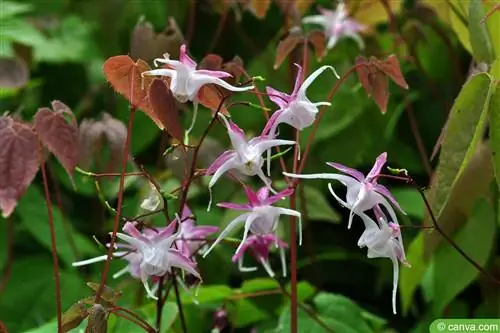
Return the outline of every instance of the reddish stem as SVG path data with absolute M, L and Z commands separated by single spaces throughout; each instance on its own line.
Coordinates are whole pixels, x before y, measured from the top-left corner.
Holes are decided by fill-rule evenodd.
M 8 331 L 4 323 L 0 320 L 0 333 L 8 333 Z
M 6 263 L 3 273 L 2 278 L 0 281 L 0 294 L 2 293 L 6 286 L 10 278 L 12 268 L 13 260 L 13 236 L 14 228 L 13 223 L 11 217 L 6 220 L 7 235 L 6 250 L 7 254 Z
M 52 206 L 48 184 L 48 179 L 46 169 L 45 159 L 43 157 L 43 147 L 40 142 L 40 160 L 41 170 L 43 181 L 45 198 L 47 206 L 48 220 L 50 232 L 51 244 L 51 249 L 53 261 L 53 265 L 55 285 L 56 299 L 57 322 L 58 332 L 60 333 L 64 333 L 62 325 L 62 308 L 61 303 L 60 284 L 59 267 L 57 249 L 55 232 L 53 216 Z
M 189 11 L 188 25 L 186 33 L 186 37 L 185 41 L 188 46 L 193 36 L 195 24 L 196 12 L 196 0 L 190 0 Z
M 123 198 L 125 174 L 129 151 L 131 139 L 131 133 L 133 125 L 133 121 L 136 109 L 133 105 L 130 110 L 130 114 L 128 123 L 126 141 L 123 149 L 122 160 L 122 167 L 119 184 L 119 188 L 117 204 L 117 212 L 114 219 L 113 231 L 111 237 L 111 238 L 103 271 L 100 284 L 95 296 L 95 303 L 99 303 L 100 298 L 105 286 L 105 285 L 109 271 L 112 256 L 112 252 L 113 252 L 119 225 L 121 213 Z
M 213 39 L 209 48 L 209 52 L 213 51 L 218 41 L 225 26 L 230 8 L 230 6 L 229 5 L 224 8 L 215 33 Z

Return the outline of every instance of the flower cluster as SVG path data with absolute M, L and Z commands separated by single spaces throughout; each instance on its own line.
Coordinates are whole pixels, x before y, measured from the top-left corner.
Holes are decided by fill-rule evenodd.
M 405 255 L 402 237 L 396 214 L 390 202 L 404 213 L 400 206 L 387 188 L 377 182 L 387 158 L 387 153 L 382 153 L 376 160 L 374 165 L 366 177 L 359 171 L 337 163 L 326 163 L 330 166 L 346 174 L 327 174 L 329 173 L 303 175 L 287 173 L 283 173 L 289 177 L 309 179 L 322 179 L 337 180 L 347 187 L 346 200 L 341 199 L 334 191 L 332 185 L 328 185 L 330 192 L 339 203 L 350 210 L 348 226 L 350 229 L 354 215 L 360 216 L 364 223 L 365 229 L 358 242 L 358 247 L 368 247 L 367 258 L 379 258 L 384 257 L 392 259 L 394 271 L 392 304 L 394 313 L 396 313 L 396 299 L 399 271 L 398 261 L 409 266 Z M 376 218 L 377 222 L 367 215 L 366 211 L 372 211 Z M 389 217 L 383 212 L 382 207 L 386 210 Z
M 116 233 L 117 238 L 123 242 L 115 243 L 113 257 L 126 260 L 128 265 L 112 276 L 116 278 L 128 272 L 132 277 L 141 279 L 149 297 L 156 299 L 154 288 L 150 288 L 149 279 L 153 281 L 172 272 L 172 268 L 178 268 L 202 280 L 196 269 L 196 262 L 193 257 L 204 243 L 204 237 L 217 231 L 218 227 L 206 226 L 196 226 L 189 208 L 185 206 L 181 217 L 176 217 L 167 227 L 159 228 L 146 228 L 139 232 L 136 222 L 126 222 L 122 229 L 124 233 Z M 73 263 L 73 266 L 81 266 L 106 260 L 108 255 L 103 255 L 94 258 Z

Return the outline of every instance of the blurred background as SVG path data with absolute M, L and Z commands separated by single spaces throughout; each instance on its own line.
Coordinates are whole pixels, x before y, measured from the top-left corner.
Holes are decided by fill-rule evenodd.
M 302 46 L 297 48 L 275 69 L 278 44 L 293 34 L 308 34 L 321 27 L 306 24 L 289 31 L 304 16 L 317 14 L 319 6 L 332 10 L 337 2 L 317 0 L 121 0 L 52 0 L 0 1 L 0 109 L 29 123 L 39 107 L 49 107 L 52 100 L 60 100 L 71 108 L 80 126 L 80 168 L 92 172 L 118 172 L 129 112 L 128 101 L 111 88 L 101 70 L 107 57 L 127 54 L 134 60 L 143 59 L 153 68 L 153 60 L 168 52 L 177 60 L 180 45 L 185 41 L 193 58 L 200 63 L 209 53 L 242 64 L 249 75 L 265 78 L 255 83 L 262 92 L 268 86 L 290 93 L 295 79 L 294 62 L 304 62 Z M 355 40 L 343 39 L 320 58 L 316 47 L 309 47 L 308 74 L 323 65 L 332 65 L 342 77 L 360 56 L 384 59 L 391 54 L 396 54 L 409 87 L 408 91 L 390 82 L 387 111 L 384 115 L 362 87 L 356 74 L 350 75 L 336 92 L 315 136 L 304 173 L 332 172 L 325 162 L 337 162 L 367 173 L 378 155 L 387 150 L 389 167 L 406 169 L 421 187 L 429 187 L 440 158 L 432 156 L 457 95 L 470 75 L 490 69 L 474 59 L 467 24 L 470 1 L 409 0 L 405 1 L 345 0 L 351 16 L 369 28 L 362 35 L 366 47 L 361 50 Z M 500 313 L 499 288 L 482 275 L 435 232 L 410 226 L 424 226 L 427 214 L 418 190 L 400 181 L 385 181 L 408 215 L 401 218 L 406 251 L 412 268 L 401 267 L 397 315 L 391 314 L 392 266 L 390 260 L 369 260 L 356 243 L 363 230 L 360 222 L 347 231 L 348 210 L 340 207 L 328 192 L 326 181 L 304 181 L 300 188 L 298 207 L 304 216 L 304 243 L 299 249 L 299 299 L 315 308 L 336 332 L 427 332 L 429 322 L 440 317 L 498 317 Z M 0 219 L 0 268 L 3 272 L 0 287 L 0 318 L 10 332 L 54 332 L 55 298 L 46 206 L 40 172 L 8 219 Z M 99 282 L 102 263 L 76 269 L 70 263 L 102 254 L 106 236 L 112 230 L 113 214 L 104 202 L 116 207 L 118 177 L 99 178 L 100 194 L 91 176 L 75 172 L 72 181 L 57 160 L 50 156 L 47 163 L 61 269 L 63 310 L 93 292 L 84 282 Z M 280 294 L 238 299 L 234 294 L 277 288 L 262 270 L 241 274 L 230 260 L 234 248 L 222 245 L 198 264 L 204 280 L 197 306 L 187 294 L 183 299 L 189 332 L 209 332 L 214 326 L 213 312 L 222 309 L 226 312 L 224 332 L 288 332 L 288 299 Z M 495 204 L 498 193 L 490 163 L 490 149 L 487 136 L 480 143 L 440 220 L 462 248 L 491 273 L 500 274 L 499 248 L 495 238 L 498 227 L 496 205 L 486 213 L 475 205 L 476 197 L 483 196 Z M 175 150 L 163 156 L 172 141 L 144 112 L 137 112 L 133 125 L 129 171 L 142 164 L 167 191 L 179 186 L 184 174 L 184 155 Z M 207 177 L 197 179 L 187 198 L 198 224 L 224 226 L 235 216 L 217 207 L 207 214 Z M 108 285 L 123 292 L 118 304 L 136 311 L 154 323 L 155 305 L 145 299 L 140 281 L 125 277 L 108 280 Z M 127 177 L 122 215 L 130 218 L 146 212 L 139 206 L 152 190 L 148 181 L 139 177 Z M 266 120 L 261 110 L 243 106 L 231 107 L 232 118 L 250 136 L 260 134 Z M 198 168 L 204 168 L 230 144 L 223 126 L 217 125 L 202 146 Z M 244 202 L 240 185 L 227 177 L 214 186 L 214 201 Z M 308 88 L 309 100 L 323 102 L 337 79 L 327 71 Z M 181 332 L 174 299 L 166 307 L 163 332 Z M 195 143 L 210 122 L 212 112 L 201 105 L 193 135 Z M 138 332 L 138 328 L 111 315 L 108 332 Z M 299 332 L 325 332 L 302 311 L 299 316 Z M 500 13 L 493 13 L 487 23 L 493 41 L 500 41 Z M 185 126 L 191 122 L 192 105 L 178 105 Z M 259 99 L 251 93 L 239 93 L 231 101 L 248 101 L 259 106 Z M 273 179 L 280 182 L 281 172 L 277 160 L 273 165 Z M 153 224 L 164 224 L 162 215 L 143 218 Z M 484 14 L 498 4 L 494 1 L 482 1 Z M 282 125 L 280 135 L 293 138 L 293 130 Z M 311 130 L 302 131 L 300 141 L 303 149 Z M 123 263 L 113 261 L 111 274 L 123 268 Z M 279 256 L 273 254 L 271 262 L 279 268 Z M 281 232 L 286 242 L 288 233 L 284 222 Z M 283 155 L 290 167 L 293 153 Z M 264 102 L 269 109 L 275 106 L 264 96 Z M 172 210 L 179 204 L 171 200 Z

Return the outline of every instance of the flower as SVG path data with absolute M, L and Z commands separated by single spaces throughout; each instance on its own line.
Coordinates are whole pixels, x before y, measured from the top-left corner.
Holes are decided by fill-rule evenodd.
M 403 214 L 404 212 L 390 192 L 385 186 L 377 183 L 377 179 L 379 176 L 382 168 L 386 162 L 387 156 L 385 152 L 378 156 L 374 165 L 366 177 L 360 172 L 356 170 L 337 163 L 328 163 L 326 164 L 349 175 L 321 173 L 323 174 L 296 175 L 296 174 L 282 173 L 287 176 L 291 177 L 309 179 L 333 179 L 338 180 L 347 187 L 346 202 L 335 194 L 330 184 L 329 187 L 331 193 L 339 203 L 350 210 L 348 228 L 351 227 L 353 215 L 364 212 L 381 204 L 389 213 L 393 221 L 398 221 L 393 208 L 386 199 L 387 197 Z
M 293 145 L 296 141 L 273 139 L 262 135 L 254 138 L 248 141 L 243 130 L 238 127 L 234 122 L 227 120 L 225 116 L 220 115 L 221 119 L 225 122 L 233 149 L 223 152 L 206 170 L 206 175 L 213 175 L 208 186 L 211 193 L 211 189 L 222 175 L 228 171 L 234 169 L 238 170 L 244 174 L 250 176 L 257 175 L 264 183 L 268 187 L 274 192 L 271 187 L 271 182 L 263 173 L 262 168 L 264 161 L 262 153 L 272 147 L 282 145 Z M 211 204 L 211 194 L 208 209 L 209 211 Z
M 182 253 L 185 257 L 189 258 L 195 262 L 194 256 L 200 249 L 205 243 L 204 239 L 209 235 L 218 231 L 219 228 L 214 226 L 195 226 L 195 221 L 192 217 L 192 213 L 187 205 L 185 205 L 182 214 L 179 234 L 175 243 L 177 247 Z
M 375 223 L 370 217 L 363 213 L 359 213 L 365 225 L 365 230 L 359 239 L 358 244 L 359 247 L 367 247 L 368 250 L 367 255 L 368 258 L 390 258 L 393 263 L 393 286 L 392 301 L 393 313 L 396 314 L 396 298 L 399 274 L 399 266 L 398 262 L 400 262 L 407 266 L 410 266 L 406 259 L 400 231 L 399 225 L 394 223 L 388 223 L 387 218 L 383 215 L 378 218 L 379 224 Z
M 348 17 L 348 13 L 343 2 L 341 1 L 335 10 L 330 10 L 319 7 L 320 15 L 314 15 L 303 18 L 302 22 L 305 24 L 317 24 L 323 26 L 325 35 L 328 39 L 327 45 L 327 49 L 333 48 L 340 39 L 345 37 L 350 38 L 356 41 L 362 50 L 364 47 L 364 42 L 358 32 L 365 30 L 366 27 L 355 20 Z
M 158 67 L 158 63 L 167 64 L 170 68 L 161 68 L 143 72 L 142 75 L 151 75 L 166 76 L 171 78 L 170 89 L 173 95 L 179 102 L 184 103 L 188 101 L 197 101 L 197 94 L 202 86 L 209 84 L 213 84 L 218 85 L 230 91 L 246 91 L 254 88 L 254 86 L 236 87 L 221 79 L 233 76 L 226 72 L 221 71 L 203 70 L 196 70 L 197 64 L 194 60 L 189 57 L 186 51 L 186 44 L 180 46 L 180 55 L 179 60 L 170 60 L 169 54 L 165 54 L 163 58 L 158 58 L 154 60 L 155 67 Z
M 156 231 L 152 229 L 146 229 L 141 233 L 136 227 L 135 223 L 130 222 L 126 222 L 123 228 L 124 233 L 117 233 L 116 236 L 125 243 L 116 243 L 116 249 L 123 249 L 123 251 L 117 251 L 113 253 L 113 257 L 118 258 L 123 258 L 129 262 L 128 266 L 114 275 L 115 278 L 129 271 L 132 276 L 136 278 L 140 278 L 144 286 L 149 297 L 157 299 L 150 287 L 149 288 L 148 278 L 161 277 L 170 272 L 173 267 L 179 268 L 195 276 L 201 280 L 201 277 L 195 268 L 196 264 L 187 257 L 180 251 L 172 247 L 173 242 L 177 239 L 180 233 L 180 229 L 174 233 L 179 217 L 166 227 Z M 78 262 L 74 262 L 72 266 L 80 266 L 106 260 L 107 255 L 103 255 L 98 257 Z
M 246 272 L 255 271 L 257 267 L 243 267 L 243 259 L 244 253 L 248 250 L 250 250 L 255 259 L 260 262 L 270 277 L 274 277 L 275 275 L 269 263 L 269 254 L 272 245 L 275 245 L 280 251 L 283 277 L 286 277 L 286 266 L 285 249 L 289 246 L 275 235 L 271 233 L 270 234 L 260 235 L 252 235 L 248 237 L 239 250 L 232 258 L 232 262 L 238 262 L 238 267 L 241 272 Z
M 237 255 L 246 243 L 249 232 L 257 236 L 262 236 L 275 233 L 277 229 L 277 225 L 280 215 L 288 215 L 297 217 L 299 220 L 299 244 L 302 244 L 302 235 L 301 216 L 300 212 L 290 209 L 271 206 L 276 202 L 292 194 L 294 189 L 289 188 L 273 196 L 269 196 L 269 189 L 266 187 L 261 188 L 257 193 L 253 192 L 249 187 L 245 186 L 244 189 L 248 199 L 248 204 L 224 203 L 219 203 L 217 206 L 233 210 L 248 211 L 237 217 L 229 223 L 209 249 L 204 253 L 203 257 L 207 256 L 210 251 L 228 234 L 238 225 L 244 224 L 244 233 L 243 238 L 235 252 Z
M 331 106 L 330 102 L 321 102 L 313 103 L 306 97 L 306 91 L 312 83 L 321 73 L 327 69 L 331 69 L 338 78 L 338 75 L 333 67 L 329 66 L 322 66 L 310 75 L 303 82 L 303 70 L 300 65 L 296 64 L 298 70 L 294 88 L 291 95 L 279 91 L 271 87 L 266 87 L 266 91 L 270 99 L 279 106 L 279 110 L 273 113 L 262 132 L 273 138 L 276 136 L 277 127 L 281 123 L 285 123 L 295 128 L 300 131 L 309 126 L 315 121 L 318 110 L 318 106 Z M 267 165 L 267 173 L 270 174 L 270 150 L 268 150 Z

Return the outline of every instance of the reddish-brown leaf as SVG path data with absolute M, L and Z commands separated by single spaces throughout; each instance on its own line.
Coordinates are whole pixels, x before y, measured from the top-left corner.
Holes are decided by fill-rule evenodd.
M 153 111 L 162 124 L 164 129 L 174 138 L 182 142 L 183 138 L 183 131 L 174 97 L 163 81 L 159 79 L 154 79 L 149 89 L 149 95 L 150 101 Z
M 148 90 L 153 78 L 149 76 L 141 77 L 141 73 L 151 69 L 145 62 L 139 59 L 136 63 L 128 56 L 120 55 L 109 58 L 105 62 L 103 68 L 104 74 L 116 92 L 117 92 L 124 96 L 134 106 L 140 109 L 148 115 L 156 124 L 161 129 L 163 129 L 161 122 L 156 117 L 152 109 L 147 93 Z
M 88 313 L 86 308 L 84 304 L 79 301 L 71 306 L 62 316 L 62 324 L 64 332 L 68 332 L 75 328 L 79 326 L 83 320 L 87 317 Z
M 79 160 L 79 147 L 78 128 L 74 116 L 70 125 L 63 115 L 67 114 L 72 114 L 70 109 L 60 101 L 54 101 L 52 104 L 54 111 L 52 111 L 48 108 L 40 108 L 35 116 L 34 128 L 40 139 L 44 144 L 56 157 L 63 166 L 67 172 L 71 175 Z
M 231 78 L 227 78 L 228 82 L 234 85 L 237 82 L 239 82 L 244 70 L 244 65 L 243 61 L 239 56 L 235 56 L 232 60 L 222 65 L 222 70 L 223 70 L 231 74 L 232 76 Z
M 294 34 L 290 34 L 283 40 L 279 42 L 276 52 L 276 56 L 274 65 L 274 69 L 277 69 L 286 58 L 296 47 L 300 42 L 302 39 L 301 37 Z
M 216 86 L 209 84 L 210 85 L 205 85 L 200 88 L 198 95 L 198 101 L 204 106 L 214 111 L 217 110 L 224 96 L 220 90 Z M 229 115 L 227 108 L 224 106 L 222 106 L 219 111 L 221 113 L 225 115 Z
M 382 113 L 385 114 L 387 110 L 388 98 L 389 98 L 388 85 L 388 78 L 383 73 L 379 72 L 369 74 L 369 80 L 371 84 L 372 88 L 372 96 L 374 100 L 379 107 Z
M 369 96 L 373 95 L 372 94 L 372 89 L 371 84 L 369 80 L 369 75 L 372 71 L 372 67 L 365 57 L 361 57 L 363 56 L 358 56 L 355 61 L 357 68 L 356 66 L 356 71 L 358 75 L 360 81 L 363 87 Z
M 108 313 L 104 306 L 100 304 L 94 304 L 90 310 L 89 309 L 88 323 L 85 331 L 93 333 L 107 333 L 107 323 Z
M 33 131 L 30 126 L 14 120 L 7 116 L 0 116 L 0 209 L 4 218 L 10 216 L 19 200 L 36 175 L 39 165 L 38 153 L 39 149 L 37 136 Z
M 315 55 L 318 60 L 321 60 L 324 56 L 325 54 L 326 40 L 324 32 L 318 30 L 314 30 L 309 34 L 308 39 L 309 41 L 312 45 L 314 49 Z
M 247 7 L 257 18 L 262 19 L 266 16 L 268 10 L 271 4 L 271 0 L 249 0 Z
M 214 70 L 218 70 L 222 67 L 223 59 L 222 57 L 216 54 L 208 54 L 200 61 L 199 66 L 200 69 Z
M 400 63 L 395 55 L 390 55 L 386 60 L 382 61 L 377 59 L 373 57 L 371 58 L 371 62 L 381 71 L 386 75 L 391 78 L 394 82 L 404 89 L 408 89 L 408 85 L 401 71 L 400 67 Z

